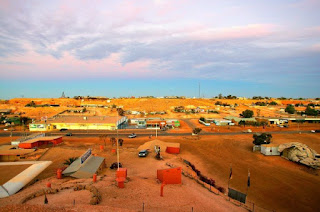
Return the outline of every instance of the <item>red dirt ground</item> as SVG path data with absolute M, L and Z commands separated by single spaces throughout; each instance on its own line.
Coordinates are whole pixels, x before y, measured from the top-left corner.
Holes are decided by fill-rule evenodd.
M 2 185 L 15 176 L 30 166 L 31 165 L 15 165 L 13 166 L 0 166 L 0 185 Z
M 248 192 L 248 202 L 254 202 L 256 211 L 261 211 L 265 208 L 278 211 L 316 211 L 319 207 L 320 185 L 319 170 L 314 170 L 293 162 L 288 161 L 278 156 L 264 156 L 258 152 L 252 153 L 252 135 L 243 135 L 231 136 L 200 136 L 200 140 L 195 140 L 191 137 L 159 137 L 162 141 L 173 142 L 179 142 L 181 146 L 181 152 L 178 156 L 191 162 L 206 176 L 215 179 L 217 185 L 227 188 L 229 172 L 231 163 L 233 170 L 233 178 L 230 183 L 230 187 L 246 193 L 247 174 L 249 168 L 251 175 L 251 186 Z M 173 211 L 190 210 L 193 206 L 196 211 L 234 211 L 243 209 L 239 207 L 235 207 L 223 198 L 209 192 L 190 179 L 182 176 L 183 184 L 166 186 L 164 190 L 165 198 L 159 198 L 160 186 L 155 180 L 156 168 L 166 168 L 165 162 L 177 163 L 177 157 L 173 155 L 163 154 L 165 161 L 156 161 L 151 154 L 146 158 L 138 158 L 136 148 L 145 142 L 151 140 L 147 137 L 140 137 L 135 139 L 125 139 L 124 145 L 120 150 L 120 161 L 128 170 L 129 182 L 125 184 L 126 189 L 120 190 L 114 186 L 114 171 L 107 169 L 101 175 L 106 175 L 105 179 L 96 183 L 103 199 L 100 206 L 90 208 L 96 209 L 104 206 L 108 207 L 119 208 L 136 211 L 141 210 L 142 202 L 145 202 L 147 211 L 157 211 L 169 208 Z M 40 160 L 53 160 L 53 164 L 37 178 L 41 181 L 28 187 L 14 196 L 0 200 L 0 205 L 12 204 L 27 193 L 44 186 L 47 181 L 46 178 L 54 175 L 56 168 L 63 166 L 63 160 L 73 156 L 79 156 L 89 147 L 93 148 L 93 153 L 104 156 L 108 165 L 116 161 L 116 156 L 111 153 L 111 145 L 108 141 L 106 148 L 102 153 L 99 149 L 99 145 L 103 143 L 99 138 L 87 138 L 65 137 L 64 144 L 51 148 Z M 320 134 L 288 134 L 278 135 L 274 134 L 273 143 L 277 144 L 291 142 L 299 142 L 304 143 L 320 153 Z M 65 207 L 71 207 L 69 200 Z M 62 199 L 66 195 L 61 195 Z M 42 202 L 41 198 L 37 201 Z

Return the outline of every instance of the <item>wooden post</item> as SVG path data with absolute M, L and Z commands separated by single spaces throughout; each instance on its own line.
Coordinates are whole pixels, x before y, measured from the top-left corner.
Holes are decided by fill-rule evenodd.
M 163 191 L 165 184 L 163 182 L 161 185 L 161 189 L 160 196 L 163 197 Z

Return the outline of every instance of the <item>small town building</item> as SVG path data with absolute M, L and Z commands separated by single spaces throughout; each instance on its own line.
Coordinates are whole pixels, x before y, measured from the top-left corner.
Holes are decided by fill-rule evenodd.
M 12 110 L 10 109 L 0 109 L 0 115 L 6 115 L 11 114 Z
M 172 128 L 176 128 L 180 127 L 180 121 L 177 119 L 166 119 L 166 123 L 168 127 Z
M 237 122 L 238 123 L 241 121 L 256 122 L 256 119 L 254 118 L 241 118 L 233 116 L 228 116 L 223 119 L 231 120 L 232 121 L 233 120 Z
M 34 134 L 29 134 L 31 135 L 21 137 L 13 141 L 11 141 L 11 145 L 13 145 L 17 146 L 22 142 L 36 138 L 45 137 L 45 133 L 32 133 Z
M 277 156 L 280 155 L 280 152 L 278 151 L 279 145 L 273 144 L 262 144 L 261 147 L 261 153 L 268 156 L 275 155 Z
M 148 119 L 146 122 L 146 128 L 149 129 L 160 129 L 165 126 L 166 126 L 166 122 L 164 120 L 158 119 L 151 119 L 153 120 Z
M 135 119 L 130 119 L 130 122 L 129 120 L 130 125 L 135 125 L 141 127 L 146 127 L 146 119 L 144 118 L 133 118 Z
M 44 145 L 46 145 L 51 144 L 56 145 L 62 142 L 62 136 L 49 136 L 45 137 L 38 137 L 33 139 L 27 140 L 18 144 L 19 148 L 28 149 L 30 149 Z
M 34 149 L 21 149 L 15 146 L 11 145 L 4 145 L 0 146 L 0 162 L 11 162 L 16 161 L 21 159 L 25 159 L 26 156 L 31 153 L 35 151 Z
M 213 123 L 218 126 L 224 126 L 229 125 L 233 122 L 230 120 L 223 119 L 213 118 L 206 118 L 205 121 L 211 123 Z
M 29 131 L 41 131 L 58 130 L 62 129 L 79 130 L 113 130 L 121 128 L 123 123 L 127 122 L 127 117 L 123 116 L 114 117 L 104 116 L 68 116 L 58 116 L 43 122 L 44 121 L 29 124 Z

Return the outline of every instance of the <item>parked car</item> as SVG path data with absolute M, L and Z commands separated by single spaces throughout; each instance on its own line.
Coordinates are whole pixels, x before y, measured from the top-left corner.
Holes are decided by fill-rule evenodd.
M 72 133 L 67 133 L 66 136 L 72 136 Z
M 63 131 L 67 131 L 69 129 L 63 128 L 59 130 L 62 132 Z
M 110 169 L 114 169 L 118 168 L 117 162 L 115 162 L 111 164 Z M 119 161 L 119 168 L 122 168 L 122 165 Z
M 138 136 L 134 133 L 133 133 L 129 135 L 128 138 L 136 138 Z
M 315 130 L 315 133 L 320 133 L 320 130 Z
M 147 150 L 141 150 L 138 155 L 140 157 L 146 157 L 149 153 L 150 152 L 146 149 Z
M 250 129 L 243 131 L 243 133 L 252 133 L 252 130 Z

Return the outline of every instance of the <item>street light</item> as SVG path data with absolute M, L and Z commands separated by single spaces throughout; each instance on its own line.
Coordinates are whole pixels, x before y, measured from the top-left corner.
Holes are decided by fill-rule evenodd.
M 156 124 L 156 139 L 157 137 L 157 122 Z

